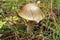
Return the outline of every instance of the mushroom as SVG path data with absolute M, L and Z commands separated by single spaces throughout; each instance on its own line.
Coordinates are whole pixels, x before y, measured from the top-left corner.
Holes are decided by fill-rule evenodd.
M 44 15 L 41 10 L 36 4 L 30 3 L 28 4 L 26 4 L 26 5 L 22 7 L 22 9 L 19 14 L 19 16 L 23 18 L 31 21 L 35 21 L 35 22 L 39 23 L 40 20 L 41 22 L 42 18 L 43 20 L 45 16 Z M 27 26 L 27 31 L 31 30 L 30 27 L 31 29 L 31 25 L 29 26 Z

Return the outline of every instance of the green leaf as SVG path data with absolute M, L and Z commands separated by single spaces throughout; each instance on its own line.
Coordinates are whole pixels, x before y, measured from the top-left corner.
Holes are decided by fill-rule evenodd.
M 55 35 L 55 39 L 58 40 L 60 40 L 60 35 L 56 33 L 53 35 Z
M 5 18 L 2 20 L 7 21 L 8 21 L 8 18 Z
M 58 25 L 57 28 L 56 32 L 59 33 L 60 31 L 60 25 Z
M 15 16 L 14 15 L 13 20 L 17 21 L 15 20 L 18 20 L 18 18 L 19 17 Z
M 0 22 L 0 28 L 2 28 L 4 24 L 5 23 Z
M 27 4 L 28 3 L 29 3 L 30 0 L 25 0 Z
M 60 21 L 60 15 L 58 18 L 58 21 Z
M 0 28 L 4 27 L 2 26 L 4 25 L 0 23 Z
M 56 7 L 59 8 L 60 8 L 60 0 L 56 0 Z

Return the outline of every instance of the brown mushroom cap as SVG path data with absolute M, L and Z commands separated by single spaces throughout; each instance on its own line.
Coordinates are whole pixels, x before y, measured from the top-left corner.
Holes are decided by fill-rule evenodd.
M 43 13 L 42 12 L 38 6 L 34 4 L 30 3 L 28 4 L 26 4 L 22 9 L 19 14 L 19 16 L 20 16 L 25 19 L 34 21 L 38 22 L 42 20 L 44 17 Z

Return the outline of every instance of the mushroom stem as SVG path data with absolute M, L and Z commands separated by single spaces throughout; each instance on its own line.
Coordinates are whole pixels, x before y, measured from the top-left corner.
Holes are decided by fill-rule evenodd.
M 34 22 L 30 23 L 28 23 L 27 26 L 27 33 L 32 34 L 33 34 Z
M 32 28 L 30 26 L 32 25 L 28 25 L 27 28 L 27 33 L 31 34 L 32 32 Z
M 34 33 L 32 31 L 33 27 L 33 26 L 29 24 L 27 26 L 27 33 L 32 34 Z

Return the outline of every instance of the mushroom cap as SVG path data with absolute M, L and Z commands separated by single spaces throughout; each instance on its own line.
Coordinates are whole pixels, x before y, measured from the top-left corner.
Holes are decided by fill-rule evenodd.
M 28 3 L 30 4 L 26 4 L 22 9 L 19 14 L 19 16 L 20 16 L 25 19 L 38 22 L 42 20 L 44 17 L 44 15 L 40 9 L 36 4 Z

